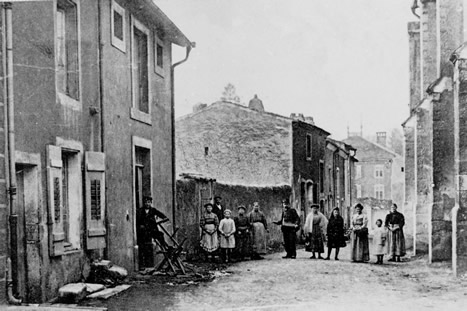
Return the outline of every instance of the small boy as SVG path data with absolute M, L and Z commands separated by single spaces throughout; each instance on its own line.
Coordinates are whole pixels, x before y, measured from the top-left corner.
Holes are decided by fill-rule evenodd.
M 236 230 L 234 221 L 231 217 L 231 211 L 227 209 L 224 212 L 224 216 L 225 218 L 220 221 L 219 227 L 219 231 L 221 235 L 220 238 L 220 246 L 222 250 L 224 257 L 226 263 L 228 263 L 230 259 L 231 255 L 231 251 L 235 248 L 235 239 L 234 234 Z
M 383 257 L 386 252 L 387 254 L 386 247 L 387 233 L 386 229 L 382 226 L 382 221 L 383 220 L 379 219 L 375 222 L 377 227 L 374 231 L 373 238 L 374 249 L 374 253 L 377 257 L 376 265 L 377 264 L 383 264 Z

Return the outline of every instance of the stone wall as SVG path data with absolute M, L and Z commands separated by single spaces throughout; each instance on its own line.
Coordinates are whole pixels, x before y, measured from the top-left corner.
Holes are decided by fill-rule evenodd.
M 217 183 L 210 183 L 204 180 L 196 179 L 183 179 L 177 181 L 177 206 L 176 210 L 177 220 L 177 226 L 180 227 L 178 235 L 179 239 L 187 236 L 187 240 L 185 245 L 188 258 L 197 258 L 201 252 L 199 245 L 201 231 L 199 225 L 200 216 L 204 211 L 203 205 L 209 201 L 207 194 L 212 190 L 212 197 L 217 196 L 222 197 L 224 206 L 232 210 L 234 218 L 238 213 L 237 208 L 240 205 L 245 205 L 248 213 L 252 211 L 253 202 L 258 201 L 261 209 L 265 214 L 270 231 L 268 235 L 268 247 L 275 249 L 282 248 L 282 234 L 279 226 L 272 224 L 272 221 L 276 221 L 280 219 L 282 210 L 281 199 L 290 197 L 292 189 L 288 186 L 276 187 L 250 187 Z M 201 193 L 205 190 L 205 194 Z

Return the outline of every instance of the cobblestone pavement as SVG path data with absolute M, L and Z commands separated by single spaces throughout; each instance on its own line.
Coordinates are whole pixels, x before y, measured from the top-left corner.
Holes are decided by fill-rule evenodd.
M 281 259 L 282 254 L 273 254 L 260 261 L 248 261 L 234 264 L 227 269 L 233 274 L 219 278 L 212 282 L 188 286 L 156 286 L 145 284 L 137 285 L 120 296 L 111 299 L 103 304 L 111 310 L 329 310 L 464 310 L 467 305 L 467 280 L 453 277 L 447 264 L 435 264 L 428 266 L 425 258 L 416 258 L 400 263 L 386 263 L 382 266 L 371 263 L 353 263 L 349 260 L 348 247 L 342 252 L 340 261 L 309 260 L 310 254 L 299 249 L 297 259 Z

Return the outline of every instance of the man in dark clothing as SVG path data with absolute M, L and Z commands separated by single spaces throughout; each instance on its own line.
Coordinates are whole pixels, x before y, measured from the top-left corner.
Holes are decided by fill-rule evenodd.
M 137 212 L 137 238 L 139 250 L 139 262 L 142 267 L 150 267 L 154 264 L 152 239 L 157 240 L 162 245 L 167 246 L 164 237 L 164 233 L 159 230 L 157 223 L 157 218 L 166 219 L 168 217 L 152 206 L 152 197 L 147 196 L 143 198 L 144 202 L 143 208 L 140 208 Z
M 280 220 L 273 223 L 281 226 L 281 230 L 283 234 L 285 251 L 287 255 L 282 258 L 287 258 L 296 259 L 296 231 L 299 229 L 300 221 L 299 215 L 295 209 L 290 207 L 289 199 L 282 199 L 283 212 Z
M 218 196 L 217 195 L 214 199 L 214 202 L 212 212 L 217 215 L 219 222 L 224 218 L 224 208 L 221 204 L 222 202 L 222 198 Z

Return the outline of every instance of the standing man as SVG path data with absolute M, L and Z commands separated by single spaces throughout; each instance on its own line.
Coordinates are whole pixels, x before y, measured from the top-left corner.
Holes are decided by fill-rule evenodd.
M 249 215 L 249 221 L 252 227 L 252 252 L 251 259 L 265 259 L 261 255 L 266 255 L 266 232 L 270 232 L 268 230 L 266 218 L 263 212 L 259 208 L 259 203 L 254 201 L 253 206 L 253 211 Z
M 222 205 L 222 199 L 219 195 L 214 198 L 214 202 L 212 212 L 217 215 L 219 222 L 224 218 L 224 208 Z
M 405 220 L 403 214 L 397 211 L 397 206 L 394 202 L 391 207 L 390 212 L 386 217 L 385 221 L 385 225 L 388 229 L 388 236 L 389 244 L 388 242 L 389 250 L 389 255 L 392 257 L 387 261 L 395 261 L 399 262 L 401 261 L 400 257 L 405 255 L 405 239 L 403 231 L 403 227 L 405 224 Z
M 141 267 L 150 267 L 154 265 L 153 250 L 153 239 L 158 241 L 162 245 L 167 246 L 165 241 L 163 232 L 159 231 L 157 223 L 157 218 L 166 219 L 168 218 L 161 212 L 152 206 L 153 199 L 149 196 L 145 196 L 143 199 L 143 207 L 137 211 L 137 239 L 139 250 L 139 263 Z
M 296 231 L 299 229 L 300 221 L 299 215 L 295 209 L 290 207 L 290 203 L 288 198 L 282 200 L 282 204 L 283 210 L 281 220 L 274 222 L 274 223 L 281 226 L 281 230 L 283 234 L 284 244 L 286 255 L 282 258 L 287 258 L 296 259 Z

